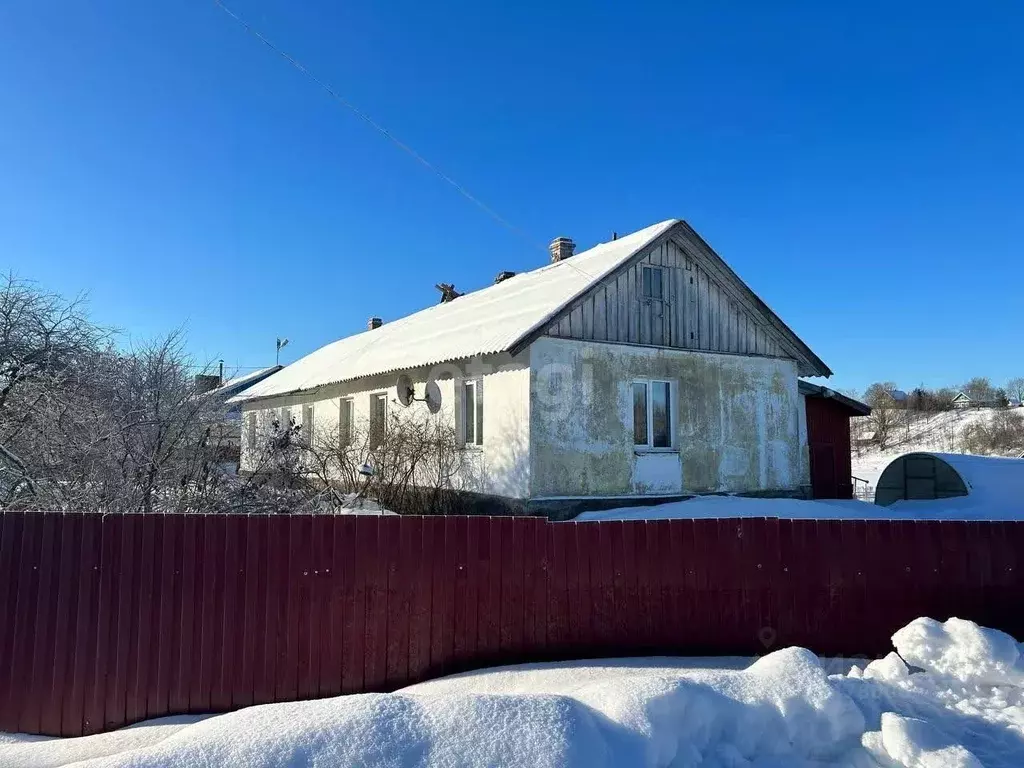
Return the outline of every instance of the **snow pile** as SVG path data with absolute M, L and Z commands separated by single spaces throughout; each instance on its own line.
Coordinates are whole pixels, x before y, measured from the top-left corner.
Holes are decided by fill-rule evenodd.
M 1019 647 L 1010 637 L 955 618 L 944 624 L 921 618 L 895 634 L 893 642 L 910 667 L 896 653 L 845 674 L 826 674 L 834 664 L 797 647 L 780 650 L 757 660 L 652 658 L 525 665 L 464 674 L 410 687 L 394 694 L 369 694 L 255 707 L 229 714 L 202 718 L 169 718 L 98 736 L 64 740 L 0 735 L 0 765 L 34 768 L 72 764 L 80 768 L 166 766 L 185 768 L 204 766 L 538 766 L 655 768 L 769 766 L 870 768 L 875 767 L 1024 766 L 1024 692 Z
M 895 647 L 902 658 L 909 664 L 920 667 L 931 673 L 950 676 L 964 683 L 990 686 L 1007 684 L 1024 688 L 1024 662 L 1019 644 L 1008 634 L 994 630 L 981 628 L 972 622 L 954 618 L 942 623 L 926 618 L 920 618 L 898 631 L 892 638 Z

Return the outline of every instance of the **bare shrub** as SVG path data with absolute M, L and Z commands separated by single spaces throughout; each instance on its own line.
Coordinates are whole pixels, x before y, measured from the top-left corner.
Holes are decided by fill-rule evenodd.
M 996 411 L 990 420 L 969 425 L 963 431 L 962 444 L 965 451 L 976 454 L 1017 456 L 1024 451 L 1024 415 L 1014 410 Z
M 464 451 L 449 417 L 407 410 L 400 415 L 390 413 L 384 433 L 372 440 L 368 424 L 353 424 L 351 436 L 342 437 L 336 430 L 323 430 L 308 435 L 293 417 L 288 425 L 281 425 L 275 416 L 261 434 L 254 454 L 248 489 L 252 496 L 249 504 L 272 511 L 298 511 L 316 513 L 333 513 L 341 511 L 363 498 L 372 499 L 384 509 L 403 514 L 452 514 L 463 510 L 463 500 L 459 492 Z

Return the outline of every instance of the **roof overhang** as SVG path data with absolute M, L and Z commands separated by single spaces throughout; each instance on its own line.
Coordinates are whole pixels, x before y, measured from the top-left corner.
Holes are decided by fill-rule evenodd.
M 851 416 L 868 416 L 872 411 L 871 406 L 826 387 L 799 379 L 798 386 L 800 394 L 811 397 L 830 399 L 849 410 Z

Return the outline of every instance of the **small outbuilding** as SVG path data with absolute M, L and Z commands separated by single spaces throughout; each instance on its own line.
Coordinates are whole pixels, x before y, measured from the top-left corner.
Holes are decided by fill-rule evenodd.
M 798 385 L 804 404 L 807 429 L 807 438 L 810 466 L 811 494 L 813 498 L 831 498 L 850 499 L 853 495 L 850 418 L 869 415 L 872 411 L 868 405 L 823 386 L 800 380 Z
M 875 498 L 875 504 L 886 506 L 900 500 L 934 500 L 964 497 L 964 504 L 991 506 L 995 511 L 1004 512 L 1008 506 L 1020 506 L 1024 497 L 1024 460 L 1020 459 L 937 453 L 909 453 L 893 460 L 884 470 L 877 483 Z

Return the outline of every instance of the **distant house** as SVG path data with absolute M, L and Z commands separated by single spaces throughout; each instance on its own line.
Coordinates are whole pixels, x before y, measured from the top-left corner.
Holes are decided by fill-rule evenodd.
M 997 408 L 1009 406 L 1012 407 L 1012 400 L 1005 400 L 1000 397 L 987 399 L 981 399 L 973 398 L 963 391 L 959 391 L 951 402 L 955 408 Z
M 367 330 L 327 345 L 235 396 L 246 422 L 241 469 L 252 469 L 260 437 L 274 424 L 291 420 L 308 432 L 350 440 L 356 424 L 370 439 L 365 460 L 374 463 L 373 437 L 407 414 L 429 414 L 453 426 L 464 449 L 459 490 L 528 508 L 628 497 L 666 497 L 715 492 L 801 494 L 810 486 L 806 414 L 797 376 L 830 376 L 831 370 L 684 221 L 669 220 L 576 254 L 572 240 L 560 237 L 551 243 L 551 263 L 518 275 L 503 271 L 493 285 L 455 297 L 390 323 L 373 318 Z
M 214 437 L 218 443 L 222 454 L 221 459 L 225 464 L 233 464 L 236 469 L 240 460 L 242 416 L 242 408 L 240 403 L 228 401 L 281 370 L 285 366 L 275 365 L 226 380 L 219 376 L 201 375 L 196 377 L 197 389 L 203 397 L 208 398 L 222 408 Z
M 974 405 L 974 400 L 963 391 L 959 391 L 951 401 L 954 408 L 968 408 Z

